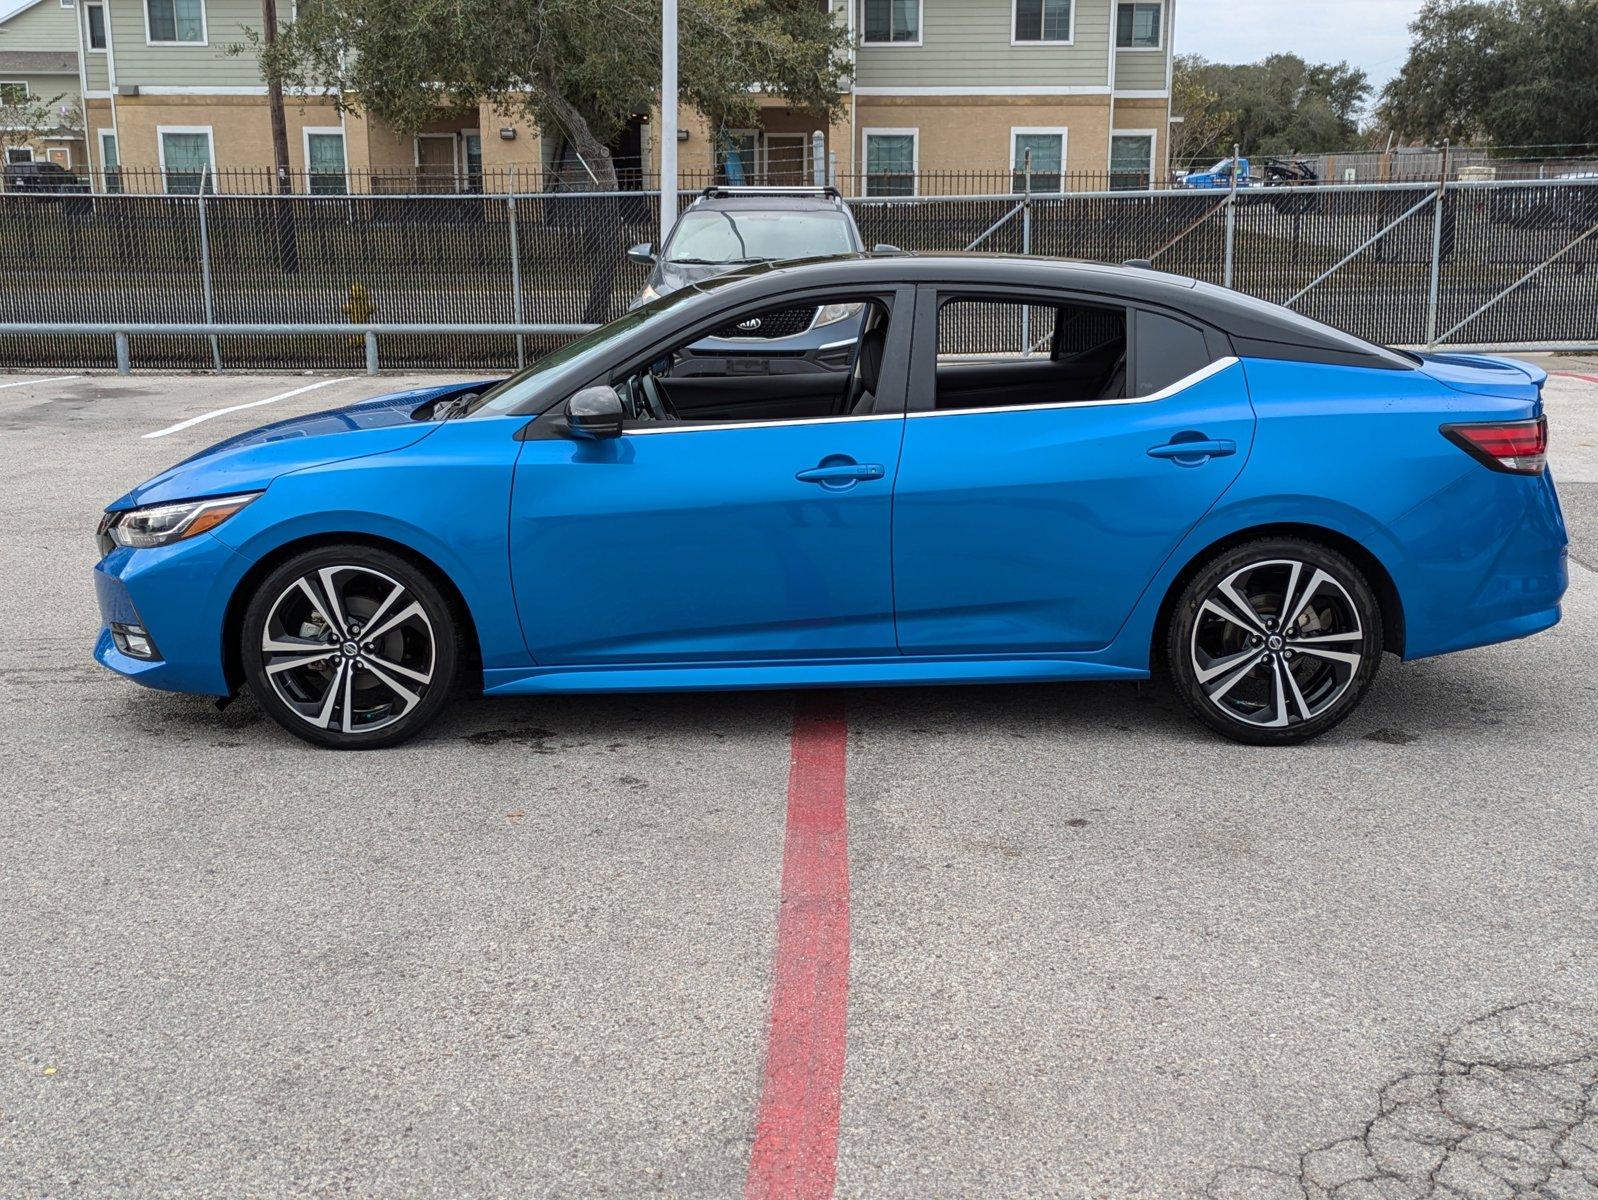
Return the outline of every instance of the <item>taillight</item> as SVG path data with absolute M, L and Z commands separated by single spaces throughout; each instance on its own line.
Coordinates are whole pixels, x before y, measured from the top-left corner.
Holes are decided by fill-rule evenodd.
M 1440 430 L 1445 436 L 1490 468 L 1511 473 L 1534 475 L 1542 473 L 1546 462 L 1547 436 L 1546 417 L 1507 422 L 1463 423 L 1443 425 Z

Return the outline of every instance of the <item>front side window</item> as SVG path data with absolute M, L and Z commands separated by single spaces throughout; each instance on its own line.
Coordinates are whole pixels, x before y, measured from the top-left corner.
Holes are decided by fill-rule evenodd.
M 203 131 L 161 131 L 160 136 L 162 163 L 168 193 L 198 194 L 208 172 L 212 168 L 210 135 Z
M 107 47 L 107 34 L 103 4 L 89 4 L 85 9 L 87 23 L 88 45 L 91 50 L 105 51 Z
M 1018 42 L 1070 42 L 1071 36 L 1072 0 L 1014 0 L 1014 39 Z
M 1157 2 L 1123 2 L 1117 6 L 1117 47 L 1124 49 L 1159 49 L 1161 44 L 1162 5 Z
M 1066 135 L 1065 131 L 1014 131 L 1012 135 L 1012 158 L 1013 186 L 1016 191 L 1024 190 L 1028 184 L 1027 173 L 1030 167 L 1030 185 L 1033 191 L 1057 192 L 1061 190 L 1064 168 Z
M 866 44 L 918 43 L 921 38 L 921 0 L 863 0 L 864 15 L 862 41 Z
M 916 134 L 911 131 L 894 131 L 890 132 L 869 132 L 865 134 L 866 185 L 865 190 L 867 196 L 908 196 L 916 194 Z
M 689 265 L 746 263 L 851 253 L 856 247 L 845 215 L 838 211 L 698 209 L 685 213 L 679 221 L 663 253 L 667 262 Z
M 1126 189 L 1141 190 L 1151 186 L 1152 159 L 1154 142 L 1153 134 L 1112 134 L 1110 150 L 1110 187 L 1120 191 Z
M 890 308 L 882 299 L 846 293 L 785 302 L 719 319 L 688 334 L 673 350 L 654 356 L 648 364 L 615 383 L 630 424 L 645 426 L 816 420 L 879 413 L 878 397 L 889 392 L 883 385 Z
M 145 0 L 149 41 L 156 43 L 202 44 L 206 39 L 203 0 Z
M 340 132 L 306 132 L 307 169 L 310 193 L 320 195 L 339 195 L 347 192 L 344 135 Z

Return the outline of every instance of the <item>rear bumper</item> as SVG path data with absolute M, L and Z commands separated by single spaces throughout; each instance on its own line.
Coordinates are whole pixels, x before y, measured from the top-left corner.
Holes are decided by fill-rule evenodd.
M 1406 617 L 1405 659 L 1421 658 L 1528 636 L 1556 624 L 1561 615 L 1560 602 L 1568 586 L 1567 533 L 1551 476 L 1526 477 L 1475 469 L 1403 517 L 1394 528 L 1401 542 L 1413 549 L 1405 580 L 1398 580 Z
M 102 624 L 93 652 L 96 662 L 144 686 L 165 690 L 221 696 L 231 694 L 223 662 L 223 626 L 227 603 L 248 565 L 240 555 L 207 533 L 172 546 L 146 550 L 115 549 L 95 566 L 94 577 Z M 141 626 L 147 632 L 158 658 L 137 658 L 119 648 L 112 634 L 112 622 Z

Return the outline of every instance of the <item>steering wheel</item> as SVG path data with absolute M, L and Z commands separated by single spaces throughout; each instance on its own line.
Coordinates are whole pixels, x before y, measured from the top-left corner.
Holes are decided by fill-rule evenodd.
M 639 378 L 643 397 L 653 419 L 663 421 L 674 420 L 678 416 L 667 399 L 664 391 L 651 371 L 646 370 Z

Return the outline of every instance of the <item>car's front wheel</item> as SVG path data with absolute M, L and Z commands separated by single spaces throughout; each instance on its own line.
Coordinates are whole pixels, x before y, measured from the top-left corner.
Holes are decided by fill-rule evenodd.
M 1205 565 L 1187 584 L 1172 612 L 1166 648 L 1167 661 L 1176 689 L 1192 712 L 1205 724 L 1233 740 L 1262 746 L 1303 742 L 1330 730 L 1356 707 L 1375 678 L 1384 645 L 1381 608 L 1367 578 L 1345 556 L 1317 543 L 1295 538 L 1269 538 L 1234 547 Z
M 396 744 L 416 734 L 438 714 L 452 691 L 461 654 L 459 625 L 445 597 L 427 574 L 408 561 L 378 548 L 351 544 L 319 547 L 285 562 L 261 581 L 247 605 L 241 629 L 241 658 L 250 689 L 267 713 L 287 730 L 317 745 L 344 749 L 376 748 Z

